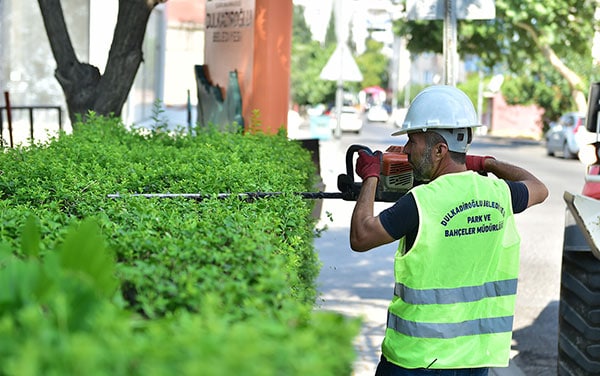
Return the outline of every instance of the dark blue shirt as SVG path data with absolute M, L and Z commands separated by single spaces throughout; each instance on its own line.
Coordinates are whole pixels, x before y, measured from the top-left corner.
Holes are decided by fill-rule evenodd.
M 401 198 L 392 206 L 386 209 L 379 214 L 380 220 L 385 230 L 395 239 L 400 239 L 406 235 L 406 250 L 410 249 L 416 237 L 419 224 L 419 215 L 414 196 L 410 192 Z M 528 198 L 528 190 L 524 183 L 518 182 L 505 181 L 508 185 L 510 189 L 513 213 L 519 213 L 523 211 L 527 208 Z

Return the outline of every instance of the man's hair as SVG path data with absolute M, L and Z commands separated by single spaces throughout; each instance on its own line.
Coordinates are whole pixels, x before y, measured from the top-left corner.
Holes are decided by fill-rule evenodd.
M 441 143 L 448 144 L 444 137 L 434 131 L 425 131 L 425 137 L 426 147 L 433 148 L 436 144 Z M 460 164 L 465 164 L 466 160 L 466 153 L 462 153 L 451 151 L 449 151 L 449 155 L 454 162 Z M 469 132 L 469 136 L 472 134 Z

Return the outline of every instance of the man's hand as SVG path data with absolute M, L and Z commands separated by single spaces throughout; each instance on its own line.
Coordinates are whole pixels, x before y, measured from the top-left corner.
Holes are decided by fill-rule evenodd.
M 376 151 L 372 154 L 364 150 L 359 150 L 358 153 L 359 155 L 356 166 L 356 171 L 357 175 L 361 177 L 363 181 L 370 177 L 377 177 L 379 180 L 380 171 L 380 167 L 382 156 L 381 151 Z
M 480 172 L 484 172 L 486 171 L 484 166 L 487 159 L 491 159 L 495 160 L 496 159 L 492 156 L 485 156 L 467 155 L 466 158 L 466 168 L 473 171 Z

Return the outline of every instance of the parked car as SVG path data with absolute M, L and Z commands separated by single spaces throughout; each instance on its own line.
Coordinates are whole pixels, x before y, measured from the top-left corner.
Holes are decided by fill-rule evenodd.
M 376 105 L 371 107 L 370 107 L 367 112 L 367 120 L 370 122 L 387 122 L 389 119 L 389 115 L 388 111 L 384 106 L 380 105 Z
M 547 154 L 552 156 L 559 152 L 565 159 L 571 159 L 576 157 L 581 145 L 578 142 L 584 137 L 575 137 L 576 133 L 581 129 L 585 130 L 585 116 L 586 115 L 574 112 L 570 112 L 561 116 L 559 120 L 555 123 L 551 124 L 550 129 L 545 133 L 546 149 Z
M 359 134 L 363 126 L 363 115 L 361 111 L 357 108 L 352 106 L 343 106 L 342 108 L 340 120 L 340 129 L 344 132 L 353 132 Z M 337 127 L 337 113 L 335 108 L 332 108 L 329 114 L 330 118 L 329 123 L 330 128 L 333 132 Z

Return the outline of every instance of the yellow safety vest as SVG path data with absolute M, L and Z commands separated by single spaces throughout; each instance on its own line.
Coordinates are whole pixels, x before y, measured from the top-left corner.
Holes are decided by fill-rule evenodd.
M 520 239 L 515 226 L 509 187 L 504 181 L 468 172 L 444 175 L 425 185 L 415 187 L 411 191 L 415 199 L 419 214 L 418 234 L 410 251 L 405 254 L 402 240 L 395 258 L 395 289 L 393 299 L 389 307 L 387 327 L 382 349 L 384 356 L 391 362 L 405 368 L 454 369 L 458 368 L 503 367 L 508 365 L 519 268 L 519 253 Z

